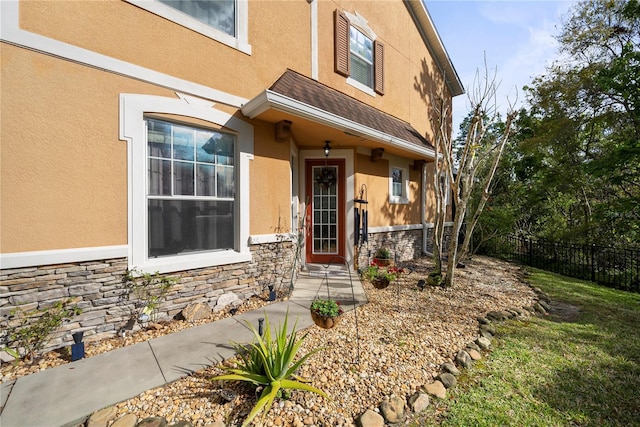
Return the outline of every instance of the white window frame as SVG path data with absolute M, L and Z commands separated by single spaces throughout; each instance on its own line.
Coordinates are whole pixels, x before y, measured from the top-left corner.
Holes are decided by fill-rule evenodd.
M 375 67 L 375 63 L 373 58 L 374 52 L 373 43 L 374 45 L 374 40 L 371 40 L 368 35 L 363 32 L 353 25 L 350 26 L 349 36 L 350 40 L 349 41 L 350 50 L 349 52 L 351 64 L 351 73 L 354 74 L 354 64 L 353 66 L 354 57 L 359 60 L 369 65 L 369 74 L 368 78 L 371 82 L 371 86 L 359 81 L 351 76 L 350 78 L 358 82 L 364 86 L 372 89 L 374 84 Z M 371 44 L 371 60 L 369 60 L 356 51 L 351 48 L 352 43 L 354 39 L 352 38 L 351 29 L 359 36 L 363 37 Z
M 236 36 L 232 36 L 224 32 L 206 24 L 172 7 L 155 0 L 124 0 L 152 13 L 178 24 L 245 53 L 251 56 L 251 46 L 248 41 L 248 0 L 236 0 L 236 20 L 235 24 Z
M 253 126 L 229 114 L 213 108 L 213 103 L 179 94 L 179 98 L 170 98 L 150 95 L 128 94 L 120 94 L 120 138 L 128 142 L 128 266 L 149 273 L 158 272 L 162 273 L 251 261 L 251 253 L 248 246 L 249 233 L 249 161 L 253 159 Z M 147 182 L 147 157 L 145 116 L 153 113 L 176 115 L 203 120 L 231 130 L 237 134 L 236 150 L 237 166 L 236 200 L 234 208 L 235 246 L 233 250 L 215 251 L 154 258 L 148 258 L 148 233 L 146 188 Z
M 364 84 L 358 81 L 351 77 L 347 77 L 346 82 L 350 85 L 364 92 L 373 97 L 377 96 L 376 92 L 371 88 Z
M 408 204 L 409 202 L 408 194 L 409 188 L 409 168 L 396 164 L 390 162 L 389 167 L 389 204 Z M 402 196 L 393 196 L 393 169 L 401 170 L 403 178 L 402 189 Z
M 372 44 L 377 38 L 376 33 L 369 27 L 366 19 L 356 11 L 355 14 L 350 13 L 347 11 L 343 11 L 349 20 L 350 25 L 358 30 L 371 40 Z M 368 86 L 351 77 L 346 77 L 346 83 L 364 92 L 373 97 L 376 97 L 377 95 L 373 87 Z M 375 59 L 372 67 L 374 76 L 375 76 Z M 351 51 L 349 48 L 349 61 L 351 61 Z M 349 47 L 351 41 L 349 33 Z

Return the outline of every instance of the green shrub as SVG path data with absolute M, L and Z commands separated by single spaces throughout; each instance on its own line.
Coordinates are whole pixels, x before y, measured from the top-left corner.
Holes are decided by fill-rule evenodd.
M 234 346 L 239 357 L 238 368 L 225 368 L 229 373 L 211 378 L 215 380 L 244 381 L 257 386 L 264 386 L 260 397 L 244 422 L 243 427 L 248 425 L 257 415 L 260 411 L 264 410 L 263 417 L 268 412 L 276 398 L 289 390 L 295 389 L 313 392 L 324 397 L 328 397 L 325 392 L 312 386 L 305 380 L 299 377 L 295 373 L 300 366 L 311 356 L 322 349 L 318 348 L 308 353 L 294 362 L 297 353 L 306 335 L 296 340 L 295 323 L 292 334 L 287 338 L 288 311 L 283 325 L 275 331 L 275 337 L 272 337 L 271 327 L 267 316 L 265 314 L 265 331 L 262 337 L 248 321 L 247 326 L 251 329 L 254 335 L 254 342 L 246 347 L 236 343 Z
M 403 270 L 393 267 L 386 268 L 380 267 L 377 263 L 373 262 L 369 267 L 368 267 L 362 271 L 362 276 L 370 282 L 372 282 L 377 279 L 385 279 L 389 281 L 389 282 L 393 282 L 402 271 Z
M 310 309 L 314 311 L 320 315 L 326 317 L 335 317 L 343 313 L 343 311 L 338 302 L 330 299 L 326 300 L 321 299 L 317 299 L 312 302 Z
M 47 308 L 26 311 L 18 307 L 11 311 L 11 317 L 4 322 L 7 332 L 7 346 L 1 349 L 16 358 L 25 357 L 26 363 L 33 363 L 36 354 L 42 350 L 49 341 L 51 335 L 59 329 L 65 319 L 69 319 L 82 312 L 77 306 L 73 305 L 78 300 L 69 298 L 55 303 Z
M 137 299 L 136 308 L 140 309 L 140 314 L 151 315 L 156 312 L 158 306 L 166 297 L 171 288 L 177 283 L 177 279 L 161 275 L 158 271 L 153 274 L 149 273 L 143 273 L 135 269 L 127 270 L 123 278 L 123 282 L 129 294 Z
M 376 252 L 374 258 L 383 259 L 390 259 L 390 251 L 386 248 L 380 247 Z

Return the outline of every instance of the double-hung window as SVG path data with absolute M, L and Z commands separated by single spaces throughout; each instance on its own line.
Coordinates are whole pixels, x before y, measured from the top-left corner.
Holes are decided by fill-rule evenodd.
M 335 45 L 335 71 L 347 78 L 347 82 L 372 95 L 379 94 L 384 94 L 384 45 L 378 40 L 376 35 L 368 26 L 365 19 L 358 14 L 351 14 L 347 12 L 336 10 L 335 15 L 334 37 Z
M 374 68 L 373 59 L 373 41 L 359 30 L 350 25 L 350 48 L 351 76 L 352 78 L 370 88 L 373 88 L 373 72 Z
M 155 14 L 234 48 L 251 55 L 251 47 L 248 42 L 248 1 L 240 0 L 124 0 Z
M 227 133 L 147 118 L 147 208 L 148 230 L 148 254 L 149 258 L 186 254 L 201 251 L 229 250 L 234 249 L 235 238 L 234 233 L 235 173 L 234 168 L 235 136 Z

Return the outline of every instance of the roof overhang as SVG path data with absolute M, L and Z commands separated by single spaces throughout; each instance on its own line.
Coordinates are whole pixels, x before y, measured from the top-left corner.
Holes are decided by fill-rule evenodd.
M 245 116 L 253 119 L 268 111 L 275 110 L 341 131 L 348 135 L 356 135 L 376 143 L 385 145 L 420 158 L 435 159 L 435 152 L 432 148 L 425 146 L 419 146 L 414 143 L 338 115 L 331 112 L 267 89 L 241 107 L 241 111 Z
M 425 43 L 430 50 L 442 73 L 453 97 L 464 94 L 465 90 L 449 56 L 423 0 L 404 0 L 406 5 L 413 17 Z

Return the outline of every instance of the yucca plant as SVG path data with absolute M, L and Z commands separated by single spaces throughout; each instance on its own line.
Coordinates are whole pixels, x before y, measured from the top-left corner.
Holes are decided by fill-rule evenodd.
M 313 392 L 321 396 L 329 398 L 325 392 L 308 384 L 308 381 L 298 377 L 295 373 L 300 366 L 311 356 L 323 348 L 316 348 L 294 362 L 295 357 L 307 334 L 300 339 L 296 339 L 295 323 L 292 334 L 287 338 L 288 311 L 283 325 L 275 331 L 275 339 L 272 335 L 270 323 L 265 313 L 265 325 L 263 337 L 249 322 L 245 322 L 254 334 L 254 342 L 246 346 L 235 343 L 233 344 L 240 359 L 237 368 L 225 368 L 229 373 L 211 378 L 215 380 L 246 381 L 258 386 L 264 386 L 260 397 L 244 422 L 242 426 L 246 426 L 264 409 L 263 417 L 268 412 L 274 401 L 284 390 L 295 389 Z

